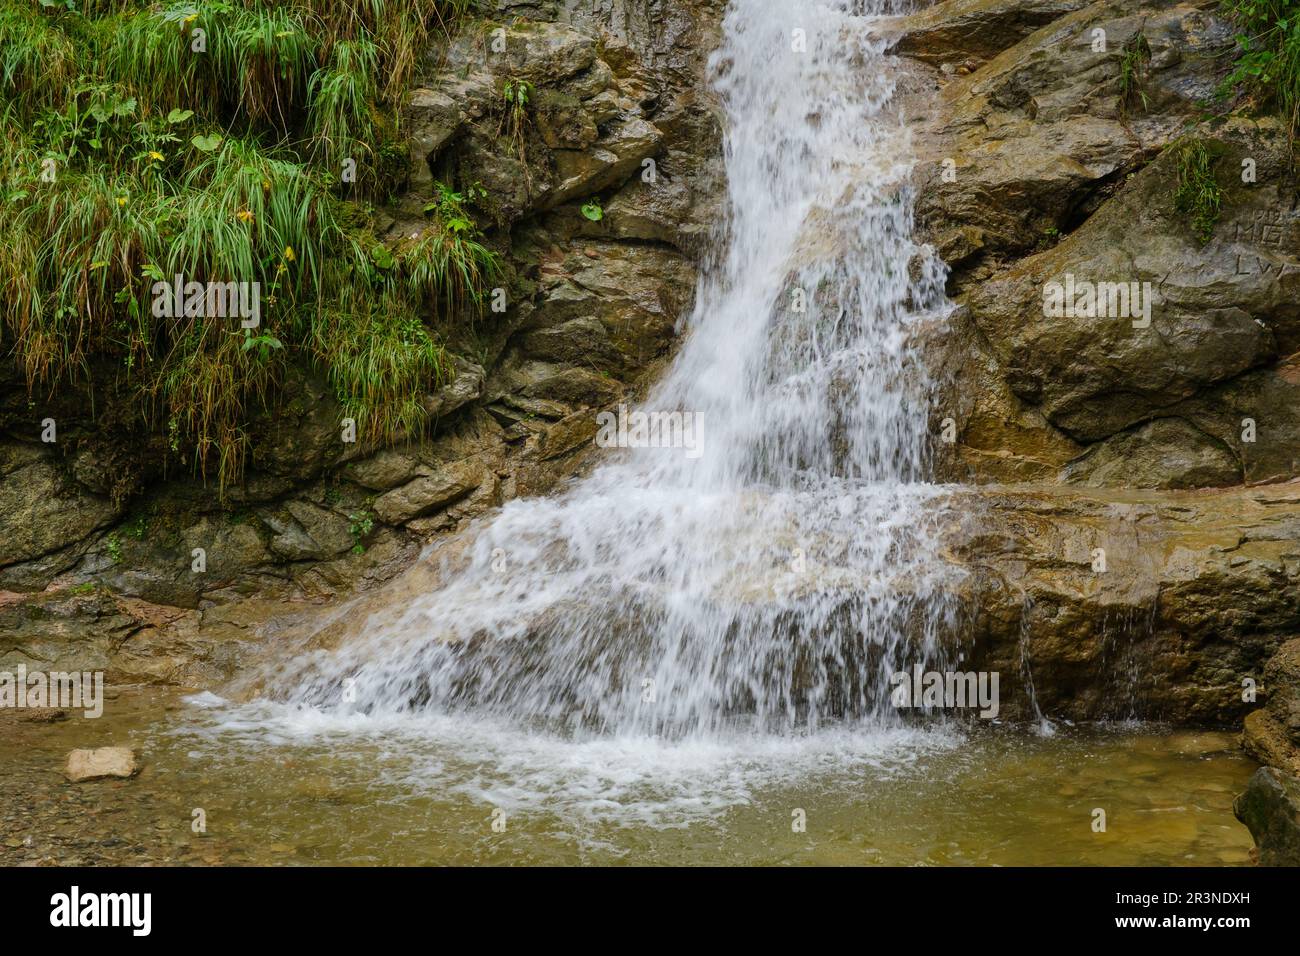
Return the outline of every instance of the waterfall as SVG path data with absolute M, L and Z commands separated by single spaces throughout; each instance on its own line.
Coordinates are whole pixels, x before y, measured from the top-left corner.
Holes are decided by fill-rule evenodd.
M 733 0 L 708 70 L 724 112 L 728 219 L 719 225 L 719 253 L 704 270 L 673 366 L 635 412 L 680 414 L 692 427 L 690 447 L 629 447 L 612 450 L 593 473 L 556 497 L 513 501 L 468 530 L 459 548 L 435 546 L 423 560 L 440 568 L 436 583 L 360 621 L 344 639 L 285 660 L 263 684 L 268 693 L 299 707 L 367 714 L 467 714 L 550 733 L 707 739 L 729 729 L 772 734 L 815 731 L 834 721 L 884 726 L 893 720 L 888 677 L 913 663 L 935 661 L 946 612 L 946 565 L 935 556 L 935 489 L 926 484 L 927 380 L 913 343 L 919 324 L 944 314 L 943 276 L 911 239 L 909 131 L 890 108 L 895 80 L 862 0 Z

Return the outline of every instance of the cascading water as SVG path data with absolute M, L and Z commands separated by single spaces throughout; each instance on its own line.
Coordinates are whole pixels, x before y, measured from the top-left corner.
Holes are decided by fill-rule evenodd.
M 918 323 L 943 313 L 942 276 L 913 273 L 907 129 L 889 110 L 894 84 L 861 0 L 733 0 L 710 72 L 725 113 L 725 157 L 730 196 L 724 255 L 703 274 L 677 361 L 644 403 L 644 410 L 690 414 L 700 446 L 621 449 L 585 480 L 557 498 L 516 500 L 473 528 L 455 566 L 435 548 L 424 560 L 448 563 L 436 588 L 360 622 L 348 638 L 281 663 L 259 686 L 294 706 L 331 714 L 465 716 L 568 737 L 712 739 L 740 728 L 744 734 L 816 731 L 830 721 L 879 727 L 891 721 L 889 675 L 915 662 L 934 661 L 944 614 L 945 565 L 934 556 L 932 490 L 925 485 L 926 379 L 910 345 Z

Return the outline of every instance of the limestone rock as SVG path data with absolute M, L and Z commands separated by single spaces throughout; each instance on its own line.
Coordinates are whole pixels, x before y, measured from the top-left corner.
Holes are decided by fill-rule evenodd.
M 1276 181 L 1248 188 L 1225 181 L 1224 215 L 1208 245 L 1201 245 L 1175 207 L 1176 157 L 1167 151 L 1074 233 L 1048 251 L 1026 258 L 973 291 L 968 300 L 975 321 L 989 342 L 1012 390 L 1073 438 L 1086 443 L 1101 440 L 1197 394 L 1275 360 L 1279 343 L 1295 342 L 1300 325 L 1300 217 L 1278 198 Z M 1150 327 L 1135 327 L 1140 315 L 1067 316 L 1044 313 L 1048 283 L 1065 284 L 1067 274 L 1077 282 L 1146 283 L 1151 296 Z M 1238 170 L 1241 155 L 1258 155 L 1271 163 L 1283 145 L 1275 127 L 1225 129 L 1219 142 L 1224 170 Z
M 923 349 L 937 388 L 930 432 L 942 436 L 950 429 L 955 431 L 951 441 L 943 440 L 935 444 L 937 475 L 946 481 L 1048 481 L 1085 450 L 1045 419 L 1042 413 L 1013 394 L 981 334 L 973 325 L 968 309 L 958 308 L 943 323 L 922 330 L 917 347 Z
M 1243 741 L 1246 750 L 1262 762 L 1291 774 L 1300 774 L 1300 638 L 1284 643 L 1264 667 L 1262 677 L 1252 674 L 1266 703 L 1265 707 L 1249 714 L 1246 719 Z
M 451 95 L 450 90 L 417 88 L 410 94 L 404 116 L 411 153 L 417 159 L 411 165 L 410 182 L 411 188 L 426 194 L 431 192 L 434 180 L 429 162 L 431 157 L 436 157 L 459 129 L 464 118 L 457 98 Z M 483 89 L 480 96 L 485 100 L 488 92 Z
M 1091 447 L 1086 455 L 1066 466 L 1061 476 L 1063 480 L 1091 487 L 1118 486 L 1137 488 L 1183 488 L 1214 487 L 1239 483 L 1243 477 L 1238 459 L 1228 448 L 1217 442 L 1183 418 L 1159 418 Z
M 1198 4 L 1174 3 L 1154 9 L 1142 0 L 1102 0 L 1047 24 L 969 74 L 947 84 L 935 109 L 933 129 L 921 129 L 917 216 L 935 238 L 963 228 L 979 230 L 979 243 L 967 243 L 967 255 L 1002 255 L 1033 250 L 1053 230 L 1065 231 L 1093 211 L 1111 188 L 1184 131 L 1187 120 L 1197 118 L 1227 69 L 1234 31 L 1228 22 Z M 1124 45 L 1140 32 L 1152 52 L 1130 103 L 1122 102 L 1120 82 Z M 1105 51 L 1094 50 L 1092 36 L 1102 29 L 1108 39 Z M 944 159 L 955 162 L 955 176 L 944 177 Z M 958 8 L 945 4 L 933 9 L 935 18 Z M 1033 10 L 1049 10 L 1049 4 L 1035 4 Z M 951 258 L 949 265 L 969 266 Z
M 5 444 L 0 447 L 0 566 L 26 561 L 49 554 L 84 539 L 117 518 L 121 511 L 110 499 L 87 493 L 62 473 L 56 459 L 38 448 L 14 444 Z
M 641 368 L 666 350 L 673 337 L 677 318 L 689 304 L 693 288 L 693 269 L 681 254 L 669 249 L 623 245 L 618 243 L 574 240 L 570 247 L 548 257 L 541 265 L 542 298 L 528 328 L 520 332 L 519 344 L 532 355 L 615 372 L 615 350 L 623 368 Z M 585 353 L 586 358 L 575 362 L 575 356 Z
M 299 481 L 311 479 L 350 450 L 341 440 L 341 411 L 332 390 L 314 373 L 290 364 L 283 390 L 283 405 L 265 414 L 256 424 L 252 453 L 253 464 L 259 471 Z
M 344 472 L 348 478 L 365 488 L 376 491 L 386 491 L 408 481 L 425 468 L 417 457 L 411 454 L 393 449 L 385 449 L 372 456 L 349 464 Z
M 583 364 L 596 369 L 621 370 L 623 366 L 623 356 L 614 345 L 604 324 L 596 316 L 584 315 L 552 326 L 524 333 L 518 340 L 518 346 L 525 355 L 541 360 L 576 365 Z
M 888 26 L 885 32 L 896 35 L 890 48 L 894 52 L 933 64 L 968 64 L 989 59 L 1044 26 L 1087 5 L 1087 0 L 944 0 Z
M 1195 724 L 1230 724 L 1254 706 L 1241 700 L 1242 678 L 1259 675 L 1283 643 L 1300 630 L 1300 580 L 1294 557 L 1300 537 L 1300 491 L 1291 484 L 1266 488 L 1187 491 L 1088 490 L 1044 487 L 956 492 L 945 506 L 954 522 L 945 535 L 947 553 L 969 573 L 959 590 L 964 622 L 962 652 L 975 669 L 1001 672 L 1005 714 L 1033 715 L 1027 690 L 1031 680 L 1039 709 L 1048 716 L 1082 720 L 1139 716 Z
M 486 374 L 483 367 L 460 356 L 453 356 L 453 378 L 437 391 L 425 397 L 422 403 L 427 414 L 435 420 L 458 410 L 481 396 Z
M 77 749 L 69 752 L 64 775 L 73 783 L 109 778 L 131 778 L 140 771 L 141 766 L 133 750 L 125 747 L 105 747 L 93 749 Z
M 486 477 L 480 463 L 471 460 L 452 463 L 428 475 L 417 477 L 411 481 L 380 496 L 375 502 L 375 511 L 379 518 L 389 524 L 400 524 L 443 508 L 465 496 L 480 485 Z
M 270 550 L 278 556 L 291 561 L 328 558 L 347 552 L 354 543 L 349 530 L 349 522 L 344 516 L 304 501 L 286 502 L 283 514 L 268 515 L 268 523 L 276 533 L 269 543 Z
M 662 135 L 654 125 L 638 117 L 629 117 L 622 121 L 609 124 L 609 132 L 589 148 L 557 150 L 555 156 L 559 182 L 547 200 L 550 206 L 595 193 L 620 183 L 641 167 L 642 161 L 656 151 Z
M 1249 828 L 1259 850 L 1259 865 L 1264 866 L 1300 866 L 1300 779 L 1271 768 L 1261 768 L 1253 775 L 1244 792 L 1237 797 L 1234 803 L 1234 815 Z

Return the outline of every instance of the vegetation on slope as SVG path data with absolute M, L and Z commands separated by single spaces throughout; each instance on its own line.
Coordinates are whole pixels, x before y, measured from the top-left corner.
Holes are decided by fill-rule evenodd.
M 447 29 L 473 0 L 223 0 L 149 5 L 133 0 L 0 0 L 0 207 L 6 223 L 0 270 L 6 294 L 0 304 L 4 344 L 34 395 L 113 374 L 113 387 L 133 397 L 146 426 L 166 436 L 170 456 L 225 484 L 242 474 L 249 449 L 248 419 L 269 401 L 292 353 L 301 353 L 322 368 L 362 436 L 380 442 L 424 425 L 420 394 L 446 377 L 448 364 L 424 317 L 475 303 L 496 264 L 453 192 L 430 206 L 430 228 L 420 239 L 391 250 L 375 241 L 363 203 L 385 199 L 406 165 L 395 118 L 421 48 L 432 30 Z M 177 277 L 189 283 L 259 283 L 260 323 L 244 329 L 237 317 L 159 316 L 154 285 Z
M 1264 107 L 1276 107 L 1289 122 L 1293 134 L 1300 125 L 1300 0 L 1224 0 L 1224 8 L 1242 30 L 1237 37 L 1239 55 L 1232 71 L 1223 83 L 1226 89 L 1244 88 Z

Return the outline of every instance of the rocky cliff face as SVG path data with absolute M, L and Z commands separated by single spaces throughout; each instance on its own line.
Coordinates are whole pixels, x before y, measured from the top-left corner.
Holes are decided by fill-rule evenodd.
M 252 463 L 243 481 L 219 499 L 216 489 L 189 477 L 158 474 L 139 435 L 114 430 L 113 411 L 70 392 L 54 411 L 59 440 L 42 443 L 26 394 L 12 368 L 1 381 L 0 479 L 0 656 L 5 660 L 91 662 L 123 679 L 208 684 L 228 677 L 235 663 L 233 646 L 278 598 L 316 599 L 372 585 L 411 563 L 427 541 L 518 495 L 543 493 L 580 468 L 596 430 L 594 413 L 631 395 L 671 350 L 677 320 L 693 296 L 696 264 L 718 213 L 719 130 L 701 79 L 720 9 L 715 3 L 499 3 L 427 51 L 403 118 L 411 149 L 406 190 L 378 213 L 382 240 L 393 249 L 422 236 L 440 183 L 464 192 L 504 265 L 488 311 L 472 322 L 441 330 L 455 366 L 454 379 L 421 398 L 434 423 L 429 433 L 384 449 L 343 440 L 336 396 L 309 367 L 291 367 L 282 404 L 252 424 Z M 502 90 L 515 90 L 523 108 L 513 112 Z
M 1246 718 L 1251 750 L 1278 768 L 1298 768 L 1292 644 L 1299 628 L 1300 493 L 1296 493 L 1300 324 L 1295 285 L 1300 248 L 1289 138 L 1277 119 L 1228 107 L 1206 110 L 1226 71 L 1234 31 L 1213 3 L 1056 0 L 946 0 L 889 24 L 915 129 L 918 226 L 947 267 L 955 312 L 925 343 L 939 387 L 932 414 L 941 477 L 977 487 L 955 492 L 950 553 L 969 569 L 959 639 L 980 665 L 1003 672 L 1004 714 L 1082 719 L 1139 716 L 1218 725 Z M 5 380 L 5 435 L 0 452 L 0 660 L 108 669 L 110 679 L 212 686 L 235 672 L 247 642 L 263 641 L 321 613 L 313 602 L 380 583 L 412 563 L 426 543 L 518 495 L 544 493 L 585 467 L 598 411 L 635 395 L 666 359 L 720 214 L 719 130 L 702 77 L 722 1 L 503 3 L 428 52 L 403 117 L 412 148 L 407 190 L 383 211 L 383 241 L 394 247 L 419 236 L 438 182 L 462 188 L 505 263 L 500 310 L 444 333 L 457 375 L 422 399 L 437 421 L 430 434 L 384 449 L 340 441 L 334 396 L 308 369 L 296 369 L 283 407 L 257 424 L 251 471 L 224 503 L 199 482 L 148 472 L 128 445 L 104 439 L 112 422 L 69 397 L 64 437 L 52 447 L 35 440 L 17 384 Z M 1206 226 L 1179 196 L 1190 157 L 1201 159 L 1219 193 L 1218 215 Z M 1101 309 L 1051 310 L 1047 288 L 1111 284 Z M 502 100 L 505 88 L 528 91 L 521 112 Z
M 1216 3 L 945 1 L 898 22 L 893 49 L 916 62 L 918 84 L 941 104 L 920 132 L 917 214 L 936 251 L 950 267 L 949 288 L 958 310 L 929 347 L 947 382 L 934 417 L 948 427 L 941 453 L 947 475 L 974 483 L 1037 483 L 979 494 L 976 515 L 956 536 L 962 559 L 975 569 L 966 599 L 976 660 L 1018 677 L 1020 711 L 1078 717 L 1135 715 L 1223 723 L 1246 717 L 1246 749 L 1283 773 L 1261 772 L 1236 808 L 1257 838 L 1263 863 L 1295 862 L 1297 743 L 1295 649 L 1300 513 L 1297 494 L 1297 283 L 1300 249 L 1293 152 L 1284 123 L 1216 98 L 1231 59 L 1234 31 Z M 1199 220 L 1191 186 L 1214 196 Z M 1098 298 L 1091 304 L 1071 291 L 1090 285 Z M 1078 308 L 1052 307 L 1057 292 Z
M 1045 479 L 1094 487 L 1194 488 L 1286 480 L 1296 476 L 1294 370 L 1297 225 L 1288 136 L 1278 120 L 1229 113 L 1202 121 L 1228 66 L 1233 31 L 1213 4 L 1116 4 L 940 4 L 901 26 L 900 49 L 940 66 L 929 70 L 941 108 L 923 133 L 926 148 L 919 169 L 919 217 L 952 271 L 950 290 L 962 307 L 952 327 L 963 387 L 950 408 L 959 428 L 949 461 L 952 476 L 974 481 Z M 1150 315 L 1046 315 L 1043 289 L 1070 276 L 1078 283 L 1123 283 L 1150 290 Z M 1204 148 L 1221 195 L 1220 215 L 1208 235 L 1199 234 L 1177 200 L 1181 157 L 1187 147 Z M 986 42 L 945 60 L 932 22 L 948 7 Z M 1021 37 L 1028 13 L 1053 18 Z

